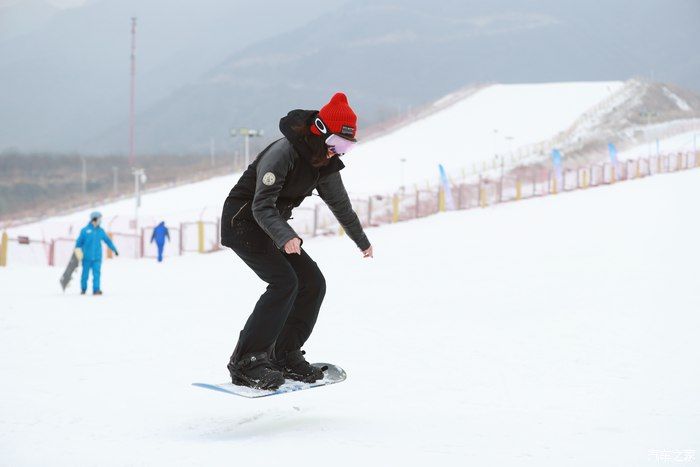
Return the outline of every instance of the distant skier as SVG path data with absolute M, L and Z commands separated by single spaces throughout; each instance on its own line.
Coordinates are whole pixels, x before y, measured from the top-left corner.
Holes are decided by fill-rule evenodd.
M 75 253 L 77 258 L 82 261 L 81 290 L 81 294 L 85 294 L 87 290 L 89 272 L 92 271 L 93 279 L 93 295 L 102 295 L 100 284 L 100 279 L 102 256 L 102 241 L 118 256 L 119 253 L 111 240 L 104 230 L 100 226 L 102 216 L 100 212 L 96 211 L 90 214 L 90 221 L 87 226 L 82 229 L 75 245 Z
M 151 244 L 155 241 L 157 248 L 158 253 L 157 258 L 158 262 L 162 262 L 163 258 L 163 252 L 166 239 L 170 242 L 169 230 L 165 225 L 163 220 L 154 228 L 150 242 Z
M 301 348 L 312 332 L 326 289 L 324 277 L 317 265 L 301 247 L 303 241 L 287 222 L 293 210 L 316 189 L 344 229 L 366 257 L 373 257 L 373 250 L 353 209 L 339 172 L 345 166 L 338 156 L 348 152 L 356 142 L 356 116 L 343 93 L 336 93 L 320 111 L 293 110 L 280 120 L 279 127 L 284 136 L 264 149 L 244 172 L 223 205 L 221 243 L 231 248 L 269 287 L 260 298 L 240 334 L 238 342 L 227 366 L 234 384 L 274 390 L 288 378 L 309 382 L 323 378 L 322 371 L 308 363 Z

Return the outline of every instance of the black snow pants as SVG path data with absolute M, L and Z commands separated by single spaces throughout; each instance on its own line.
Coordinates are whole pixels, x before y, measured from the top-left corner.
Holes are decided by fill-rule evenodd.
M 276 248 L 269 236 L 264 232 L 254 220 L 243 216 L 228 217 L 225 208 L 222 220 L 222 244 L 229 247 L 267 284 L 267 288 L 257 302 L 240 335 L 231 359 L 234 363 L 247 353 L 265 351 L 274 359 L 276 353 L 300 349 L 309 337 L 315 324 L 326 290 L 325 279 L 318 266 L 302 248 L 301 255 L 293 254 L 289 255 Z

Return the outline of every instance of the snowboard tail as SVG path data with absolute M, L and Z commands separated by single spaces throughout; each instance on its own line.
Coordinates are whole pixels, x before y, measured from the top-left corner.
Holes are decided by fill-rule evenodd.
M 248 398 L 257 398 L 270 396 L 299 391 L 324 386 L 341 382 L 346 379 L 346 372 L 339 366 L 327 363 L 313 363 L 312 365 L 318 368 L 327 367 L 324 373 L 324 378 L 313 383 L 308 383 L 287 379 L 284 384 L 276 390 L 266 390 L 236 385 L 229 383 L 216 384 L 202 383 L 193 383 L 194 386 L 235 395 Z
M 79 261 L 74 251 L 72 255 L 70 260 L 67 266 L 60 279 L 60 284 L 64 292 L 66 289 L 72 278 L 74 272 L 78 267 Z

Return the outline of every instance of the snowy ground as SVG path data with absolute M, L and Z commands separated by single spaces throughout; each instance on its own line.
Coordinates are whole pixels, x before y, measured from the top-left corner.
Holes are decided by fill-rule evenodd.
M 658 142 L 651 142 L 646 144 L 642 144 L 620 152 L 618 156 L 619 160 L 644 158 L 654 156 L 658 154 L 671 154 L 679 152 L 691 152 L 700 150 L 700 131 L 688 131 L 672 137 L 658 140 Z
M 700 171 L 696 170 L 478 210 L 450 213 L 368 231 L 377 258 L 364 261 L 347 238 L 316 238 L 303 245 L 325 272 L 329 290 L 316 331 L 306 348 L 311 359 L 337 362 L 348 370 L 348 380 L 340 385 L 252 401 L 191 387 L 191 381 L 226 381 L 225 365 L 237 333 L 264 285 L 229 252 L 178 257 L 161 264 L 144 260 L 107 261 L 103 269 L 104 297 L 78 296 L 75 285 L 64 295 L 58 291 L 58 269 L 18 267 L 0 270 L 0 465 L 246 465 L 458 465 L 611 466 L 658 465 L 657 453 L 691 450 L 700 451 L 700 354 L 699 203 Z

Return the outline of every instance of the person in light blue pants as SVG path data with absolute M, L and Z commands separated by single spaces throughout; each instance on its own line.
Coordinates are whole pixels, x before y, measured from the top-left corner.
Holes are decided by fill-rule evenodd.
M 75 245 L 75 253 L 77 258 L 82 261 L 81 290 L 81 294 L 85 294 L 87 290 L 88 280 L 90 271 L 92 271 L 93 279 L 93 295 L 102 295 L 100 284 L 100 274 L 102 258 L 102 241 L 118 256 L 118 251 L 109 237 L 106 233 L 100 226 L 102 215 L 97 211 L 90 214 L 90 221 L 87 226 L 82 229 Z

